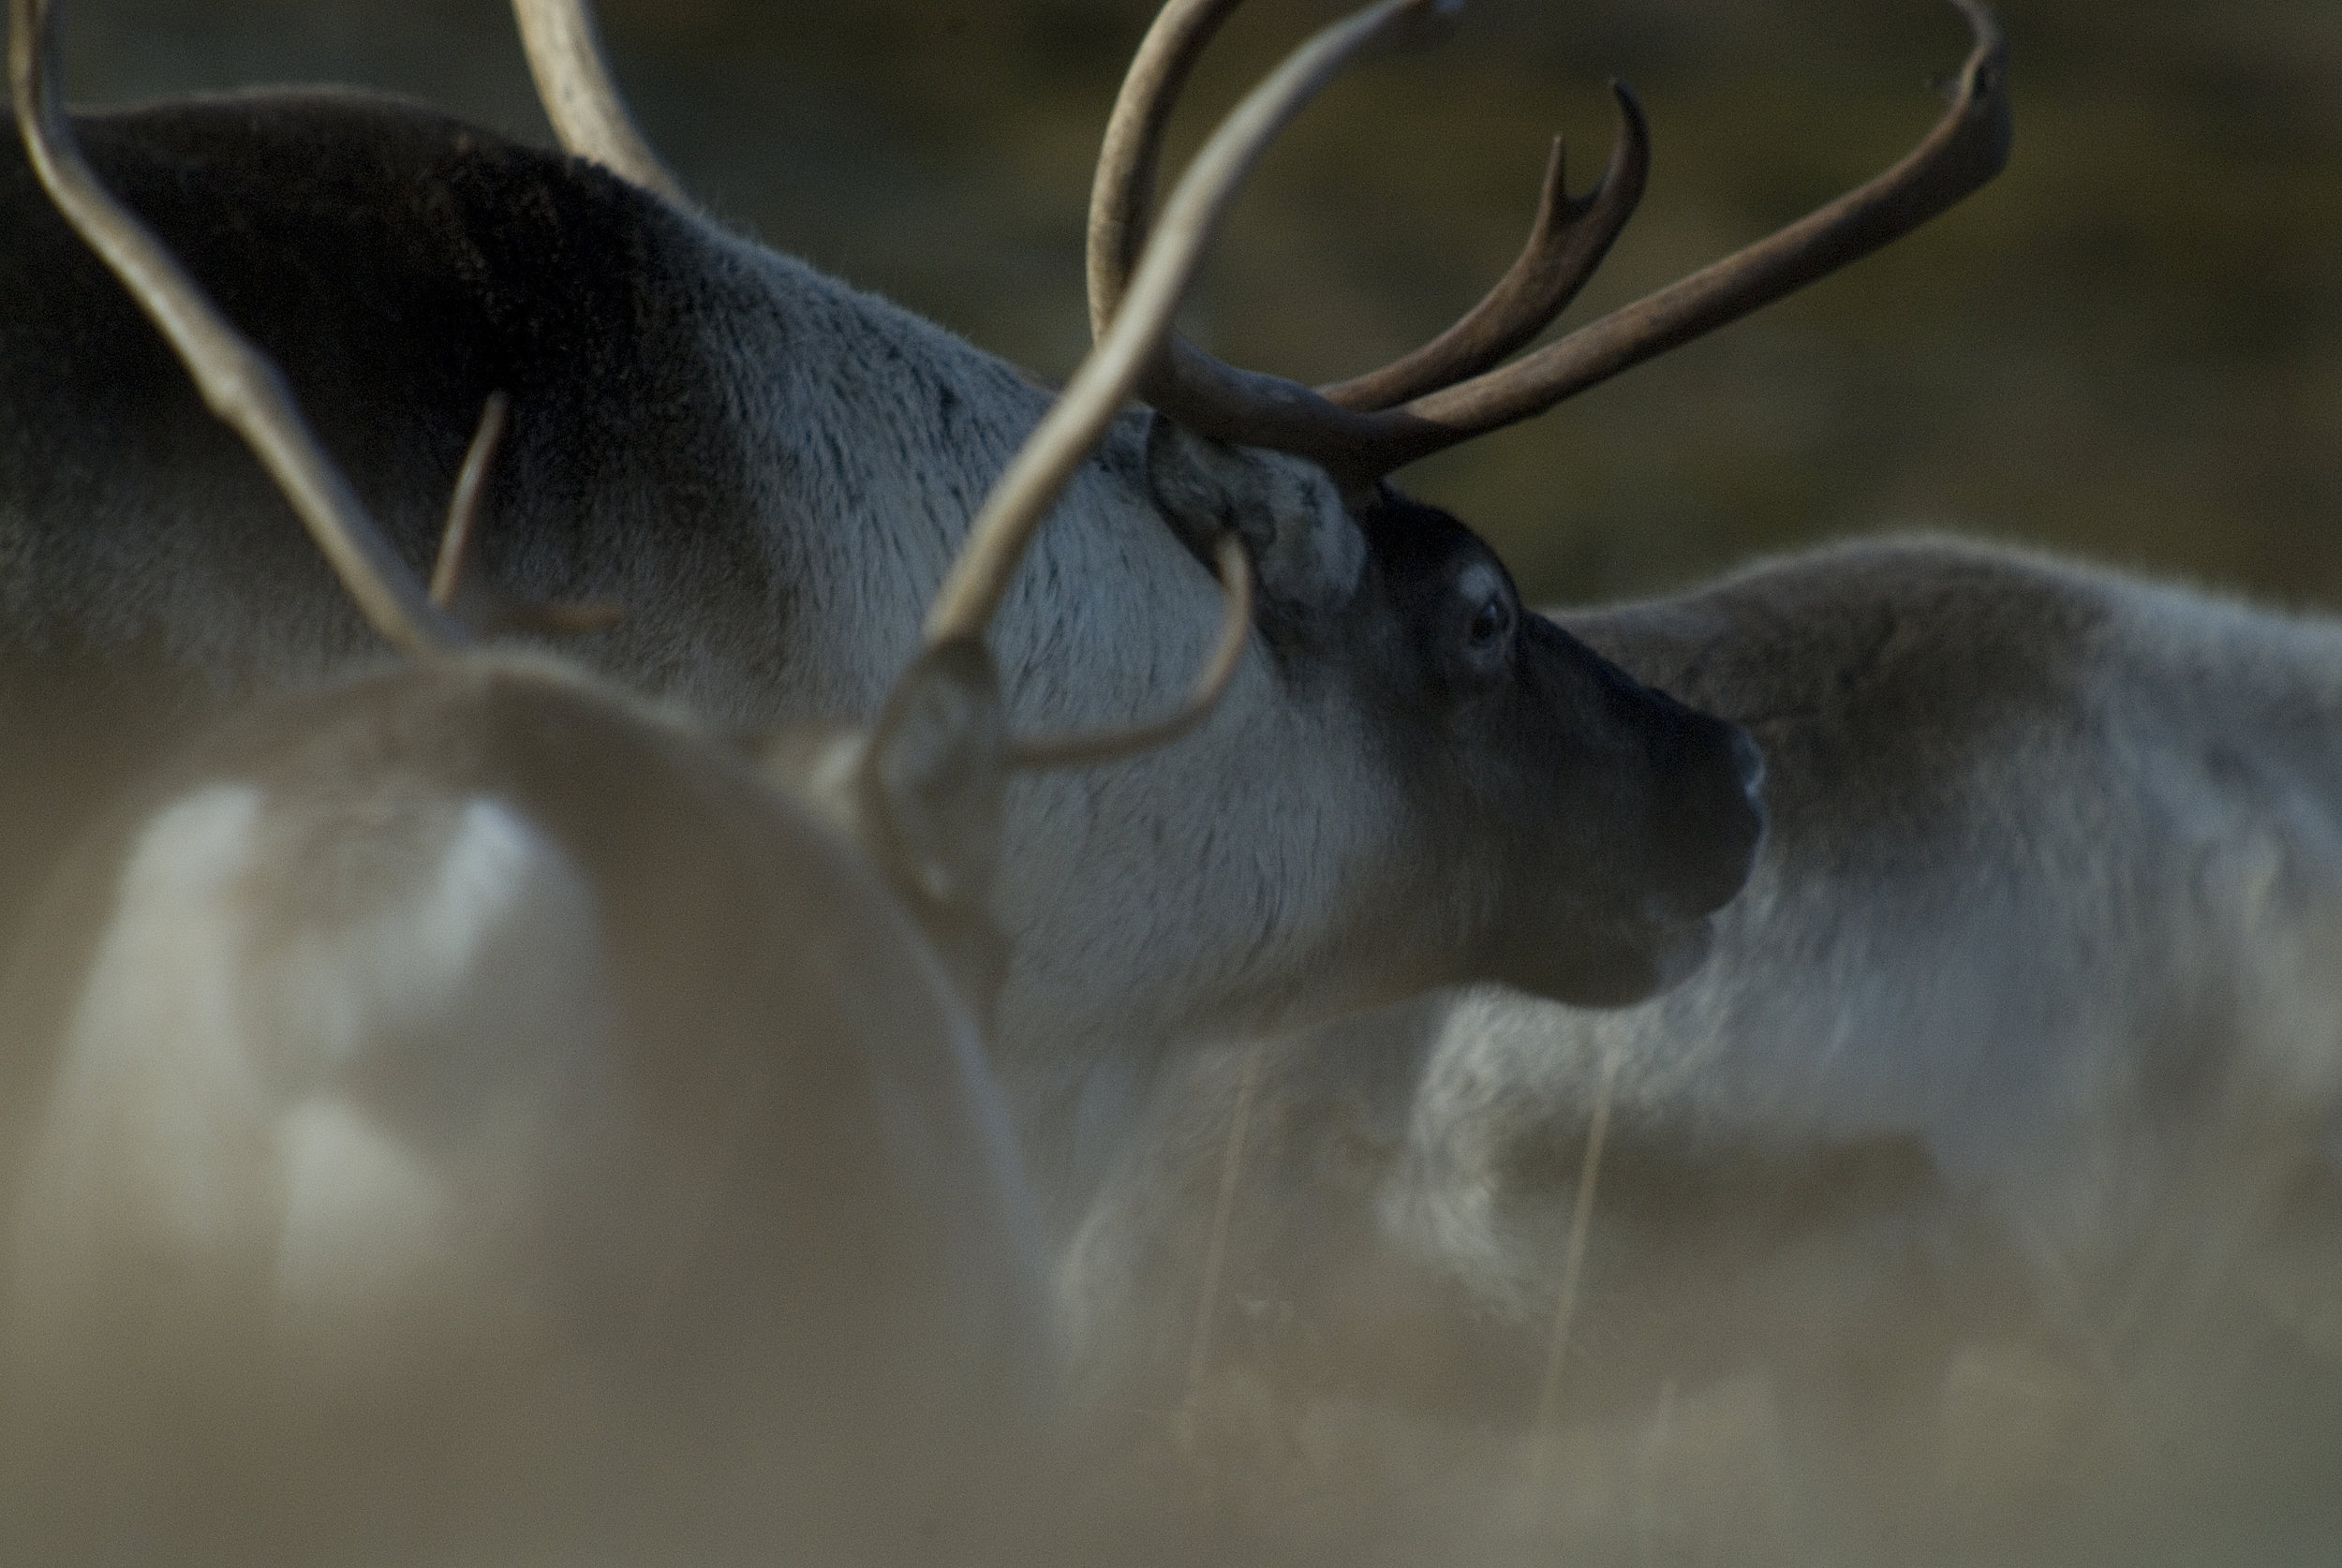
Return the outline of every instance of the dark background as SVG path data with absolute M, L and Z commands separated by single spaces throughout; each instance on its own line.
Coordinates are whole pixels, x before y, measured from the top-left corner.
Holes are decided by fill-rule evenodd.
M 1855 531 L 1922 524 L 2024 539 L 2301 603 L 2342 603 L 2342 3 L 2321 0 L 2010 0 L 2017 148 L 2008 172 L 1968 203 L 1874 259 L 1529 424 L 1408 471 L 1410 487 L 1463 512 L 1499 543 L 1537 599 L 1591 599 L 1685 584 L 1754 554 Z M 1248 194 L 1192 308 L 1192 329 L 1228 358 L 1319 379 L 1377 363 L 1439 329 L 1504 268 L 1520 240 L 1548 138 L 1568 136 L 1580 185 L 1598 169 L 1612 130 L 1602 82 L 1615 73 L 1638 87 L 1653 121 L 1654 171 L 1642 213 L 1570 321 L 1643 292 L 1786 221 L 1896 159 L 1940 111 L 1929 87 L 1964 54 L 1964 27 L 1941 0 L 1476 0 L 1444 49 L 1359 69 L 1289 133 Z M 605 0 L 604 24 L 621 77 L 653 139 L 694 189 L 729 220 L 1052 377 L 1064 374 L 1086 344 L 1079 244 L 1089 159 L 1122 66 L 1152 8 L 1142 1 Z M 495 0 L 74 0 L 67 28 L 71 91 L 86 102 L 268 81 L 350 80 L 422 96 L 510 132 L 545 141 L 507 13 Z M 1290 43 L 1342 8 L 1329 0 L 1255 0 L 1212 52 L 1180 144 Z

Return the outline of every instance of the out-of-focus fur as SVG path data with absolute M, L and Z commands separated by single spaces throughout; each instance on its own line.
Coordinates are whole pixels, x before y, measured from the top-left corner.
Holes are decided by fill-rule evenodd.
M 982 1538 L 1007 1517 L 986 1486 L 1041 1466 L 1058 1382 L 1038 1214 L 975 1021 L 989 998 L 963 996 L 948 973 L 949 919 L 913 920 L 874 853 L 849 843 L 689 726 L 543 660 L 489 657 L 436 662 L 255 705 L 140 789 L 60 874 L 1 994 L 10 1115 L 0 1155 L 8 1249 L 0 1342 L 0 1553 L 31 1561 L 312 1561 L 485 1550 L 876 1552 Z

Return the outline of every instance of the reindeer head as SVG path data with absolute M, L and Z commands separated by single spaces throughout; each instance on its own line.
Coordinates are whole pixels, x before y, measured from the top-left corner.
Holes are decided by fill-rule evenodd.
M 1409 463 L 1545 410 L 1651 356 L 1708 332 L 1888 243 L 1977 188 L 2005 163 L 2008 133 L 2000 34 L 1980 3 L 1957 0 L 1976 37 L 1953 105 L 1921 146 L 1888 173 L 1766 240 L 1506 365 L 1576 297 L 1632 214 L 1648 175 L 1648 131 L 1634 96 L 1615 86 L 1623 129 L 1599 185 L 1585 198 L 1569 194 L 1557 141 L 1528 244 L 1506 275 L 1452 328 L 1421 348 L 1371 373 L 1317 390 L 1223 364 L 1175 334 L 1150 362 L 1139 389 L 1161 419 L 1148 450 L 1150 485 L 1171 525 L 1191 541 L 1233 525 L 1260 562 L 1263 631 L 1270 645 L 1351 638 L 1349 657 L 1319 665 L 1358 672 L 1362 695 L 1403 715 L 1387 728 L 1425 753 L 1401 760 L 1430 843 L 1460 886 L 1490 889 L 1476 929 L 1458 938 L 1450 975 L 1494 978 L 1566 1001 L 1633 1002 L 1684 974 L 1705 948 L 1704 916 L 1738 891 L 1761 832 L 1759 754 L 1744 733 L 1643 687 L 1546 620 L 1526 613 L 1496 556 L 1451 515 L 1401 496 L 1385 477 Z M 1102 331 L 1122 306 L 1172 104 L 1210 37 L 1239 0 L 1169 0 L 1139 49 L 1108 126 L 1093 188 L 1088 260 L 1092 324 Z

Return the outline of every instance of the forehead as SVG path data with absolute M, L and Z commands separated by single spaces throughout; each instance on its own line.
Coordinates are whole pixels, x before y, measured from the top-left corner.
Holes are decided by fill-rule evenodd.
M 1395 584 L 1431 581 L 1444 584 L 1463 582 L 1469 586 L 1509 584 L 1509 578 L 1496 554 L 1452 514 L 1386 487 L 1356 512 L 1359 526 L 1374 557 L 1387 580 Z

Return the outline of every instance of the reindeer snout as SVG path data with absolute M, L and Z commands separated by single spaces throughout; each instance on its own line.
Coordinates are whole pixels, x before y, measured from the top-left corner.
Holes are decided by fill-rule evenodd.
M 1751 736 L 1737 725 L 1728 725 L 1732 749 L 1738 767 L 1744 798 L 1761 818 L 1763 810 L 1763 788 L 1765 777 L 1765 765 L 1762 752 Z

